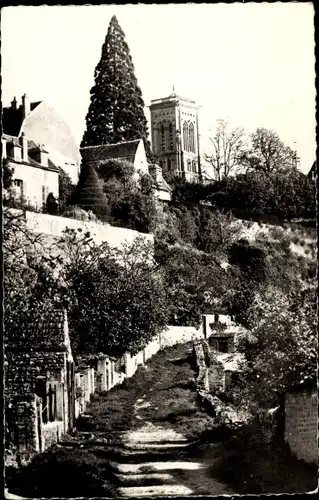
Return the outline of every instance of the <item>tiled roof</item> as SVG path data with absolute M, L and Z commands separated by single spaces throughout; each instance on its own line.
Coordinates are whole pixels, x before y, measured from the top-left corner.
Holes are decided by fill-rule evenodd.
M 5 134 L 9 134 L 14 136 L 18 136 L 20 131 L 23 120 L 22 107 L 21 105 L 15 110 L 10 107 L 3 107 L 2 122 L 3 130 Z M 32 111 L 43 101 L 36 102 L 30 103 L 30 110 Z
M 136 140 L 114 144 L 93 146 L 89 146 L 81 148 L 80 151 L 84 162 L 100 162 L 104 160 L 111 159 L 125 159 L 131 162 L 134 162 L 137 149 L 140 142 L 140 138 Z
M 5 350 L 26 350 L 33 351 L 50 350 L 63 352 L 68 350 L 65 344 L 65 316 L 62 310 L 49 308 L 49 310 L 33 311 L 32 315 L 29 316 L 29 320 L 24 322 L 22 318 L 17 328 L 13 327 L 8 329 L 8 339 L 5 346 Z
M 23 160 L 17 161 L 12 158 L 7 158 L 13 162 L 22 163 L 27 165 L 31 165 L 35 167 L 45 169 L 46 167 L 35 160 L 28 155 L 28 160 L 27 162 Z M 3 134 L 2 136 L 6 141 L 7 143 L 11 143 L 17 147 L 22 147 L 19 141 L 19 138 L 8 134 Z M 34 151 L 39 150 L 43 152 L 48 152 L 44 148 L 38 145 L 32 140 L 28 140 L 28 151 Z M 53 162 L 48 157 L 48 168 L 55 171 L 59 172 L 59 170 Z

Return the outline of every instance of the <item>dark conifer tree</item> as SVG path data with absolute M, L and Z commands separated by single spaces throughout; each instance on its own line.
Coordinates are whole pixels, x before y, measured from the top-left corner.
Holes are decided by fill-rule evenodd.
M 82 164 L 79 181 L 70 199 L 70 205 L 76 205 L 87 211 L 91 210 L 96 216 L 102 220 L 106 219 L 109 211 L 108 208 L 108 203 L 101 184 L 94 168 L 88 164 Z
M 128 45 L 125 40 L 125 35 L 114 15 L 111 20 L 102 50 L 101 58 L 95 70 L 95 83 L 91 90 L 91 100 L 86 119 L 86 130 L 83 136 L 81 147 L 103 144 L 110 144 L 137 139 L 143 139 L 148 159 L 150 155 L 150 144 L 147 139 L 148 129 L 144 111 L 144 101 L 134 73 L 134 68 Z

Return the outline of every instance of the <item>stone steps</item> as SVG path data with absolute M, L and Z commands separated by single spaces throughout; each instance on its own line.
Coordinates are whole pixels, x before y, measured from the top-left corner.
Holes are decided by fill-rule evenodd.
M 126 487 L 120 487 L 118 490 L 118 494 L 123 497 L 127 497 L 136 498 L 154 496 L 181 496 L 192 495 L 193 491 L 185 486 L 181 485 L 157 485 L 153 486 Z
M 114 473 L 121 474 L 127 474 L 131 475 L 150 473 L 161 471 L 178 470 L 197 470 L 205 466 L 201 463 L 197 462 L 185 461 L 178 461 L 155 461 L 136 463 L 124 463 L 110 462 L 110 465 L 114 471 Z

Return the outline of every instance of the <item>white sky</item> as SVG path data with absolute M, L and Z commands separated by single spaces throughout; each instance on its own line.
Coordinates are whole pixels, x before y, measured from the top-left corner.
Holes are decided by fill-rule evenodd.
M 135 67 L 135 71 L 146 105 L 153 99 L 168 96 L 172 91 L 173 80 L 177 93 L 195 99 L 200 106 L 200 128 L 202 149 L 207 150 L 209 129 L 215 130 L 217 118 L 229 118 L 231 126 L 243 126 L 248 133 L 260 126 L 274 129 L 286 144 L 297 149 L 301 160 L 300 169 L 307 173 L 315 158 L 315 98 L 314 13 L 312 3 L 276 3 L 270 3 L 136 5 L 5 7 L 2 11 L 2 103 L 7 106 L 15 95 L 20 102 L 22 94 L 27 93 L 32 101 L 47 99 L 69 124 L 79 144 L 83 135 L 91 88 L 94 82 L 94 69 L 100 58 L 101 50 L 111 17 L 115 14 L 126 36 Z

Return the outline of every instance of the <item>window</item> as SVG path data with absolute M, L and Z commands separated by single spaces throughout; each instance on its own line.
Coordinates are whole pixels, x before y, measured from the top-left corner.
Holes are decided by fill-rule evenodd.
M 173 136 L 173 127 L 171 121 L 169 124 L 169 149 L 172 150 L 174 149 Z
M 46 190 L 44 184 L 42 187 L 42 204 L 45 205 L 46 199 L 46 195 L 45 197 L 46 193 Z
M 169 157 L 167 160 L 167 171 L 170 172 L 171 170 L 171 160 Z
M 190 173 L 192 170 L 192 164 L 191 160 L 188 160 L 187 163 L 187 169 Z
M 183 127 L 183 149 L 186 151 L 188 151 L 188 126 L 187 122 L 184 122 Z
M 194 128 L 194 124 L 190 122 L 188 134 L 189 136 L 189 151 L 194 152 L 195 152 L 195 145 Z
M 23 190 L 24 186 L 23 185 L 23 181 L 20 179 L 15 179 L 14 182 L 14 186 L 16 187 L 16 191 L 17 197 L 19 197 L 22 202 L 23 196 Z
M 160 167 L 163 169 L 163 162 L 161 159 L 159 162 Z
M 165 133 L 164 126 L 162 123 L 160 126 L 160 134 L 161 146 L 161 150 L 164 151 L 165 151 L 166 147 L 165 149 Z

